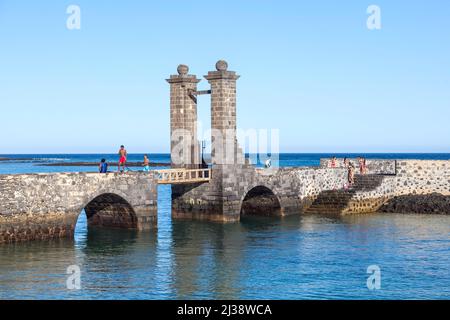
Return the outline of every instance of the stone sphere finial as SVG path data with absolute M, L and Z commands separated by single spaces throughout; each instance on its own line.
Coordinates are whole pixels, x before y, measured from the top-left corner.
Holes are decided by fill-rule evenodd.
M 216 67 L 217 71 L 227 71 L 228 67 L 228 63 L 224 60 L 220 60 L 216 63 Z
M 187 65 L 181 64 L 180 64 L 177 69 L 178 74 L 182 76 L 183 76 L 187 75 L 189 71 L 189 67 Z

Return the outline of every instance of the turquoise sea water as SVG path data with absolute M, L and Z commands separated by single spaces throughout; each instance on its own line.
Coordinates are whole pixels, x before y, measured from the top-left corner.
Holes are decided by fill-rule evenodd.
M 87 228 L 85 216 L 81 211 L 74 240 L 39 241 L 27 243 L 0 245 L 0 299 L 7 299 L 219 299 L 450 299 L 450 216 L 422 215 L 375 214 L 336 218 L 313 215 L 282 218 L 251 218 L 232 224 L 221 224 L 193 221 L 172 221 L 170 215 L 170 186 L 159 186 L 158 230 L 146 232 Z M 116 155 L 16 155 L 7 157 L 36 159 L 0 162 L 0 174 L 35 172 L 95 171 L 96 167 L 43 167 L 40 163 L 67 161 L 98 161 L 102 156 L 115 161 Z M 331 155 L 303 154 L 280 154 L 281 166 L 317 165 L 320 158 Z M 374 158 L 449 159 L 450 154 L 405 154 L 365 155 Z M 80 267 L 81 290 L 67 289 L 67 268 L 74 264 Z M 381 289 L 369 290 L 366 283 L 369 276 L 367 267 L 377 265 L 381 271 Z M 168 155 L 150 155 L 153 161 L 168 162 Z M 130 155 L 130 161 L 140 161 L 143 155 Z

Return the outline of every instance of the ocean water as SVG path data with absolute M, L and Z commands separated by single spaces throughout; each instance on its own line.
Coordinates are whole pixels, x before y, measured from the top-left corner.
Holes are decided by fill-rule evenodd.
M 239 223 L 222 224 L 194 221 L 172 221 L 170 214 L 170 186 L 160 186 L 158 192 L 158 229 L 150 232 L 88 228 L 84 213 L 80 212 L 74 240 L 67 239 L 0 245 L 0 299 L 450 299 L 450 216 L 427 215 L 373 214 L 334 218 L 316 215 L 294 216 L 283 218 L 247 218 Z M 1 157 L 34 159 L 0 162 L 0 174 L 43 172 L 95 171 L 97 167 L 41 167 L 42 163 L 69 161 L 97 161 L 104 157 L 114 164 L 117 155 L 0 155 Z M 279 161 L 281 166 L 303 166 L 318 165 L 321 157 L 332 156 L 325 154 L 282 154 Z M 369 154 L 366 158 L 409 159 L 450 159 L 450 154 Z M 380 269 L 380 289 L 370 290 L 366 284 L 371 274 L 366 272 L 371 265 Z M 80 268 L 80 289 L 71 289 L 66 285 L 70 275 L 67 271 L 71 265 Z M 150 155 L 152 161 L 169 162 L 168 154 Z M 130 161 L 140 161 L 143 155 L 130 155 Z

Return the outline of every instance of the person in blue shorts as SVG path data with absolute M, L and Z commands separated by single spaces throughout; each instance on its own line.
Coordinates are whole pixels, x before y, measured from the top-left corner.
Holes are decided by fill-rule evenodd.
M 106 159 L 102 158 L 104 159 L 101 159 L 101 161 L 99 165 L 99 172 L 102 173 L 107 173 L 108 168 L 108 164 L 106 163 Z

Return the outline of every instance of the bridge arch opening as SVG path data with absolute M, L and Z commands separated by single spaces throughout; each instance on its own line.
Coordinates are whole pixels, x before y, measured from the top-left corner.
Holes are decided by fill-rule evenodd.
M 249 191 L 245 196 L 242 202 L 241 207 L 241 216 L 281 216 L 281 207 L 280 202 L 277 196 L 269 188 L 262 186 L 256 186 Z
M 87 227 L 103 227 L 112 228 L 133 229 L 137 228 L 137 217 L 133 208 L 123 197 L 113 193 L 105 193 L 95 197 L 86 204 L 81 210 L 85 212 L 85 217 L 79 216 L 78 222 L 84 218 L 87 222 Z

